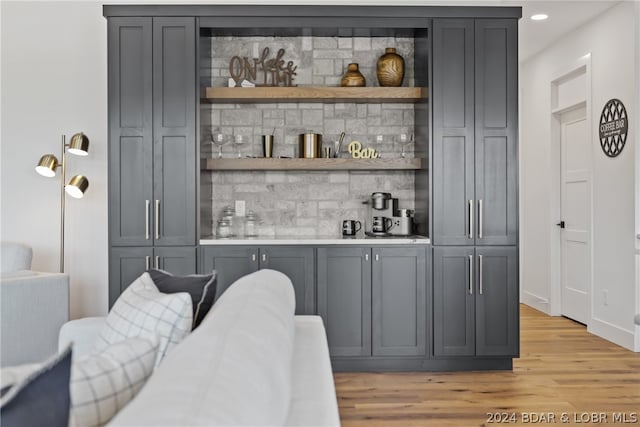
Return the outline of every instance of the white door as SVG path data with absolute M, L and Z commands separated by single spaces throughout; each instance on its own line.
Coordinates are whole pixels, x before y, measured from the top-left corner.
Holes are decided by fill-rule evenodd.
M 581 108 L 561 115 L 561 217 L 565 228 L 561 230 L 561 311 L 563 315 L 586 325 L 590 317 L 591 263 L 591 169 L 591 148 L 585 108 Z

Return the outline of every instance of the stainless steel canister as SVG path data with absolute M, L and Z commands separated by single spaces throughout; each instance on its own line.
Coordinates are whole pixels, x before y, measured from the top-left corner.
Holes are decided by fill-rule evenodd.
M 322 135 L 316 133 L 306 132 L 308 133 L 299 134 L 299 146 L 298 157 L 303 158 L 318 158 L 322 157 L 321 151 L 322 147 Z

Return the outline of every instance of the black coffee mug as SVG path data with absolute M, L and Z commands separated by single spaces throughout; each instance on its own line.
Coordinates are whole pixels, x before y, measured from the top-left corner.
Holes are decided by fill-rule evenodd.
M 372 231 L 376 233 L 385 233 L 391 228 L 393 223 L 391 219 L 386 217 L 374 216 L 372 223 Z
M 361 229 L 362 225 L 360 221 L 354 220 L 343 220 L 342 225 L 342 232 L 343 236 L 353 236 Z

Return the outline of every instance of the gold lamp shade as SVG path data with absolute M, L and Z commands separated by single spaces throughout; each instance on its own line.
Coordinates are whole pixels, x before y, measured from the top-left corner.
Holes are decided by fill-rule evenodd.
M 89 145 L 89 138 L 81 132 L 73 135 L 71 138 L 68 149 L 68 152 L 79 156 L 84 156 L 88 155 Z
M 66 193 L 75 198 L 82 198 L 89 185 L 89 181 L 85 176 L 81 175 L 76 175 L 71 178 L 69 182 L 65 187 Z
M 47 177 L 54 177 L 56 174 L 56 169 L 59 163 L 57 158 L 52 154 L 46 154 L 41 157 L 35 169 L 40 175 Z

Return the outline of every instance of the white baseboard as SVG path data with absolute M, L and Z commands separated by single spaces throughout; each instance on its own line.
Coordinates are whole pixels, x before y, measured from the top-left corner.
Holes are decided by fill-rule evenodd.
M 639 351 L 635 347 L 635 335 L 633 331 L 626 330 L 618 326 L 602 320 L 594 318 L 592 318 L 587 328 L 588 332 L 628 349 L 632 351 Z
M 527 291 L 521 292 L 521 302 L 533 308 L 546 314 L 550 315 L 550 308 L 549 299 L 545 298 L 539 296 Z

